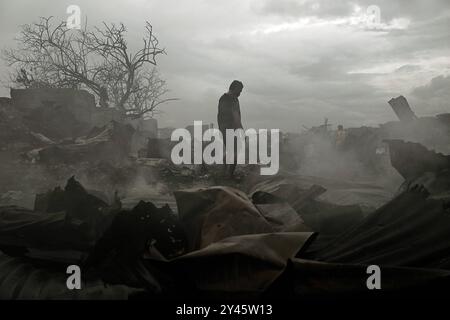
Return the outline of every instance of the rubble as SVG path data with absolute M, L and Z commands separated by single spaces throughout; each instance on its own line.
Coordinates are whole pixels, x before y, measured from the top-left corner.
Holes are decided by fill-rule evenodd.
M 258 183 L 250 190 L 252 197 L 254 203 L 288 203 L 297 212 L 308 227 L 324 236 L 330 236 L 338 234 L 351 227 L 361 221 L 364 217 L 363 209 L 357 205 L 341 205 L 318 199 L 322 195 L 326 194 L 327 190 L 323 187 L 319 185 L 313 184 L 306 189 L 304 183 L 304 179 L 287 178 L 279 177 Z
M 16 206 L 0 206 L 0 249 L 4 246 L 25 249 L 33 248 L 46 250 L 51 249 L 62 250 L 66 249 L 82 251 L 92 246 L 101 235 L 103 229 L 107 226 L 114 208 L 109 206 L 106 202 L 90 194 L 72 177 L 67 183 L 65 189 L 57 188 L 45 194 L 36 195 L 35 208 L 30 210 Z
M 400 120 L 375 127 L 339 128 L 339 136 L 328 122 L 299 134 L 285 134 L 280 151 L 282 168 L 278 174 L 270 177 L 260 177 L 258 167 L 238 166 L 236 179 L 223 179 L 221 166 L 191 165 L 174 165 L 169 158 L 173 144 L 168 137 L 169 130 L 158 130 L 166 136 L 157 137 L 158 127 L 156 121 L 123 121 L 107 110 L 100 111 L 88 94 L 71 92 L 71 100 L 59 100 L 57 91 L 15 91 L 11 99 L 0 99 L 1 177 L 4 182 L 0 195 L 0 299 L 132 299 L 137 297 L 254 298 L 332 298 L 349 295 L 368 295 L 366 265 L 379 265 L 383 270 L 383 295 L 414 294 L 445 289 L 450 278 L 450 248 L 446 240 L 449 232 L 450 188 L 450 123 L 448 114 L 419 119 L 410 109 L 404 97 L 389 101 Z M 71 264 L 80 265 L 85 276 L 84 291 L 70 291 L 65 288 L 65 268 Z M 52 112 L 58 125 L 39 118 L 36 113 Z M 79 102 L 83 105 L 78 113 L 72 111 Z M 35 203 L 27 204 L 31 194 Z
M 450 156 L 444 156 L 443 154 L 434 152 L 417 143 L 405 142 L 401 140 L 384 140 L 389 146 L 389 152 L 392 165 L 406 180 L 417 178 L 427 172 L 432 172 L 437 173 L 450 168 Z
M 389 152 L 392 165 L 404 178 L 405 180 L 399 188 L 400 193 L 407 190 L 414 185 L 423 185 L 431 194 L 436 195 L 450 191 L 450 156 L 446 156 L 442 154 L 432 151 L 417 143 L 406 142 L 399 140 L 385 140 L 389 147 Z
M 131 209 L 123 210 L 120 205 L 111 205 L 88 192 L 72 177 L 64 190 L 58 188 L 37 198 L 34 212 L 14 207 L 2 208 L 0 247 L 8 255 L 14 255 L 18 264 L 23 256 L 56 264 L 79 261 L 93 277 L 103 274 L 92 283 L 103 282 L 106 288 L 87 290 L 92 296 L 80 294 L 80 298 L 131 298 L 134 293 L 195 292 L 216 297 L 248 297 L 293 292 L 294 296 L 310 297 L 361 292 L 362 288 L 355 284 L 364 264 L 382 264 L 390 280 L 382 283 L 387 292 L 395 292 L 407 287 L 426 287 L 434 279 L 449 279 L 446 241 L 435 242 L 448 233 L 447 225 L 442 221 L 448 214 L 442 200 L 429 199 L 423 188 L 416 188 L 402 194 L 367 217 L 347 228 L 344 216 L 331 222 L 342 229 L 338 234 L 317 233 L 317 226 L 310 222 L 308 214 L 318 215 L 321 210 L 330 210 L 318 205 L 318 197 L 327 191 L 316 184 L 305 190 L 285 180 L 268 182 L 255 186 L 251 199 L 242 191 L 224 187 L 212 187 L 183 190 L 175 193 L 178 210 L 176 215 L 168 206 L 158 207 L 149 202 L 141 202 Z M 14 294 L 0 286 L 0 296 L 5 297 L 28 298 L 36 295 L 24 287 L 17 287 Z M 96 235 L 82 245 L 84 224 L 101 224 Z M 69 292 L 64 294 L 57 290 L 37 298 L 76 298 Z M 341 275 L 330 280 L 330 272 Z M 12 217 L 19 217 L 20 224 L 13 222 Z M 0 259 L 12 259 L 3 254 Z M 315 203 L 315 211 L 308 207 Z M 15 238 L 18 231 L 23 236 Z M 183 270 L 183 279 L 178 275 Z
M 233 297 L 250 298 L 260 296 L 281 275 L 288 265 L 288 261 L 292 258 L 306 246 L 311 235 L 309 232 L 290 232 L 286 233 L 255 234 L 228 237 L 203 248 L 189 253 L 170 262 L 180 270 L 186 270 L 188 280 L 194 285 L 197 290 L 208 292 L 217 297 L 233 294 Z
M 45 88 L 37 89 L 11 89 L 11 100 L 12 106 L 21 112 L 26 125 L 29 130 L 40 133 L 52 139 L 60 139 L 69 138 L 85 134 L 93 124 L 91 122 L 91 115 L 96 109 L 94 96 L 85 91 L 81 90 Z
M 122 259 L 129 261 L 137 258 L 152 247 L 156 249 L 163 257 L 169 259 L 183 254 L 186 250 L 186 238 L 185 233 L 177 217 L 167 205 L 157 208 L 153 203 L 141 201 L 132 210 L 122 210 L 115 215 L 110 227 L 104 233 L 97 243 L 92 254 L 89 258 L 88 264 L 95 264 L 95 261 L 99 261 L 101 256 L 105 256 L 113 250 Z
M 320 243 L 320 234 L 314 247 L 306 257 L 320 261 L 359 264 L 371 264 L 408 267 L 444 269 L 449 269 L 449 245 L 446 240 L 450 226 L 448 222 L 448 208 L 445 204 L 449 199 L 435 199 L 429 198 L 429 193 L 423 187 L 417 186 L 402 193 L 384 206 L 372 213 L 356 226 L 334 238 L 332 242 Z M 339 242 L 339 246 L 334 245 Z
M 310 231 L 304 224 L 302 220 L 294 210 L 288 204 L 276 205 L 254 204 L 242 191 L 227 187 L 212 187 L 206 188 L 185 190 L 175 192 L 180 219 L 187 230 L 187 236 L 190 249 L 197 248 L 203 248 L 211 244 L 226 238 L 246 234 L 251 234 L 291 231 Z
M 391 99 L 389 103 L 396 114 L 400 121 L 409 122 L 416 120 L 417 120 L 417 117 L 411 109 L 405 97 L 401 96 L 399 96 L 399 97 Z
M 113 163 L 122 163 L 129 155 L 131 139 L 135 129 L 128 125 L 123 125 L 113 121 L 102 127 L 93 128 L 88 135 L 78 138 L 74 141 L 64 141 L 58 144 L 53 144 L 36 150 L 32 150 L 26 154 L 33 162 L 40 162 L 48 164 L 61 163 L 71 163 L 83 161 L 105 161 Z
M 171 142 L 170 139 L 150 138 L 149 137 L 145 157 L 150 158 L 155 158 L 170 159 L 171 150 L 175 143 Z
M 66 277 L 65 273 L 50 270 L 44 267 L 36 267 L 33 263 L 22 258 L 16 258 L 0 253 L 0 263 L 1 267 L 0 278 L 2 285 L 0 292 L 0 299 L 4 300 L 8 299 L 23 300 L 104 300 L 121 300 L 128 299 L 143 292 L 144 290 L 121 285 L 109 285 L 99 280 L 87 281 L 83 283 L 83 290 L 78 290 L 68 291 L 66 284 Z

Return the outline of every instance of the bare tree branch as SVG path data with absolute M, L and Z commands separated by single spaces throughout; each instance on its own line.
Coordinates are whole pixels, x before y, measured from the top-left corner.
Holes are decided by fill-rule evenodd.
M 17 40 L 19 45 L 17 49 L 11 49 L 3 52 L 3 57 L 15 71 L 15 76 L 10 80 L 16 85 L 24 87 L 66 87 L 87 89 L 96 95 L 99 99 L 99 104 L 104 107 L 110 106 L 112 102 L 115 107 L 132 117 L 141 117 L 154 112 L 162 103 L 175 100 L 162 98 L 167 92 L 165 81 L 160 78 L 155 68 L 157 64 L 157 56 L 166 53 L 164 49 L 159 47 L 159 42 L 154 34 L 152 25 L 146 21 L 145 34 L 141 48 L 134 52 L 130 51 L 125 36 L 127 32 L 126 27 L 121 23 L 117 25 L 104 23 L 101 29 L 97 27 L 89 31 L 86 24 L 82 30 L 68 30 L 64 21 L 53 26 L 51 17 L 43 18 L 38 22 L 22 26 L 22 30 Z

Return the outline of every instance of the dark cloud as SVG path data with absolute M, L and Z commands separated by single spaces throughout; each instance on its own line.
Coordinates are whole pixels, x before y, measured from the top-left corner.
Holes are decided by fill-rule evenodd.
M 302 125 L 318 125 L 326 117 L 334 124 L 341 123 L 347 126 L 373 125 L 395 119 L 387 103 L 390 98 L 401 94 L 410 95 L 414 105 L 420 106 L 418 114 L 441 113 L 448 109 L 449 96 L 442 87 L 449 79 L 443 76 L 450 74 L 450 5 L 447 0 L 413 1 L 363 0 L 310 1 L 304 0 L 238 0 L 220 1 L 137 0 L 128 2 L 116 0 L 87 1 L 14 0 L 0 2 L 0 38 L 2 47 L 15 45 L 12 40 L 19 29 L 19 25 L 33 21 L 39 17 L 52 15 L 63 19 L 68 4 L 79 4 L 90 26 L 103 22 L 123 22 L 128 26 L 130 47 L 138 48 L 145 20 L 149 20 L 168 54 L 159 59 L 158 65 L 171 90 L 170 95 L 181 100 L 164 106 L 164 113 L 159 116 L 160 125 L 183 127 L 197 120 L 216 122 L 218 99 L 233 79 L 243 80 L 245 87 L 241 99 L 243 122 L 248 127 L 278 127 L 284 130 L 299 130 Z M 370 5 L 378 5 L 385 28 L 375 32 L 363 26 L 350 24 L 349 19 L 355 17 L 356 4 L 363 12 Z M 395 19 L 407 19 L 408 24 L 396 28 Z M 0 72 L 5 73 L 6 67 L 0 64 Z
M 412 92 L 412 94 L 419 98 L 424 99 L 428 99 L 437 97 L 443 99 L 441 100 L 446 100 L 448 106 L 450 103 L 450 76 L 440 76 L 433 78 L 429 84 L 415 88 Z
M 415 106 L 415 111 L 422 115 L 432 116 L 439 113 L 446 113 L 450 112 L 450 76 L 439 76 L 434 78 L 427 84 L 423 86 L 418 87 L 412 90 L 412 105 Z

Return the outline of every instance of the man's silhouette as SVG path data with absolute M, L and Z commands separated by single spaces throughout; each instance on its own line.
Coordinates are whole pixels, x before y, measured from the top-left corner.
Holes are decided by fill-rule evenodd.
M 226 141 L 226 129 L 242 129 L 241 116 L 240 107 L 238 98 L 242 92 L 243 86 L 242 82 L 235 80 L 231 84 L 228 92 L 222 95 L 219 101 L 218 108 L 218 127 L 222 134 L 225 148 L 226 149 L 227 143 L 232 143 L 232 141 Z M 236 166 L 237 154 L 237 142 L 235 138 L 234 145 L 234 163 L 229 165 L 230 166 L 224 165 L 224 169 L 225 175 L 227 172 L 227 166 L 229 176 L 232 177 Z

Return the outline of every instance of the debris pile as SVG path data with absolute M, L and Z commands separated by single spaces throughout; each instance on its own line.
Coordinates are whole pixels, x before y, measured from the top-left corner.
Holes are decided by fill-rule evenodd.
M 110 204 L 85 190 L 72 176 L 64 189 L 57 188 L 45 194 L 37 195 L 34 211 L 13 206 L 1 207 L 0 234 L 0 248 L 4 253 L 0 258 L 9 268 L 13 263 L 31 269 L 30 275 L 20 274 L 23 279 L 13 292 L 0 285 L 0 295 L 4 298 L 131 298 L 136 294 L 165 296 L 194 295 L 198 297 L 258 297 L 274 295 L 280 297 L 328 297 L 338 294 L 355 294 L 364 293 L 365 265 L 374 264 L 383 267 L 383 291 L 389 293 L 404 292 L 420 294 L 420 290 L 434 288 L 436 284 L 446 284 L 450 275 L 450 248 L 445 240 L 450 228 L 448 221 L 450 196 L 435 198 L 422 186 L 414 186 L 403 192 L 378 209 L 366 215 L 360 206 L 341 206 L 317 199 L 328 191 L 318 184 L 306 188 L 294 178 L 274 178 L 253 185 L 249 194 L 231 187 L 206 187 L 175 191 L 177 214 L 167 205 L 158 208 L 151 202 L 141 201 L 131 209 L 123 209 L 119 198 Z M 37 279 L 32 277 L 37 271 L 50 274 L 67 263 L 78 263 L 87 275 L 86 289 L 75 297 L 69 290 L 65 296 L 60 285 L 46 292 L 45 296 L 36 296 L 28 286 L 44 286 L 45 277 Z M 393 151 L 391 155 L 393 161 L 409 148 L 397 141 L 391 142 Z M 437 156 L 430 170 L 448 170 L 443 161 L 446 157 Z M 433 155 L 422 152 L 423 157 L 429 162 Z M 12 280 L 3 271 L 4 283 Z M 97 289 L 100 283 L 104 286 L 102 290 Z
M 27 153 L 27 157 L 33 162 L 40 162 L 48 164 L 63 163 L 78 163 L 82 161 L 107 161 L 113 163 L 123 163 L 124 159 L 128 158 L 130 150 L 130 144 L 134 129 L 129 125 L 124 125 L 113 121 L 100 128 L 96 127 L 92 129 L 88 135 L 78 138 L 74 141 L 64 141 L 58 144 L 53 143 L 45 147 L 33 150 Z
M 0 173 L 3 183 L 0 187 L 0 299 L 115 299 L 185 297 L 225 299 L 275 297 L 280 299 L 354 296 L 439 294 L 448 286 L 450 277 L 450 245 L 447 241 L 450 225 L 450 117 L 445 115 L 429 118 L 417 118 L 404 96 L 388 101 L 400 120 L 377 127 L 343 128 L 332 129 L 328 122 L 298 134 L 285 134 L 280 147 L 281 171 L 273 177 L 260 176 L 253 166 L 238 166 L 236 179 L 224 179 L 221 166 L 191 165 L 174 165 L 170 159 L 171 141 L 166 137 L 156 138 L 157 123 L 149 121 L 137 140 L 135 126 L 106 112 L 100 117 L 90 95 L 36 90 L 12 92 L 12 99 L 0 99 Z M 83 276 L 83 290 L 68 290 L 66 286 L 66 268 L 70 265 L 80 266 Z M 382 293 L 367 290 L 367 265 L 378 265 L 382 270 Z M 49 112 L 58 119 L 55 123 L 41 120 Z M 57 98 L 59 94 L 72 97 L 67 100 Z M 79 104 L 81 109 L 75 112 L 73 106 Z

